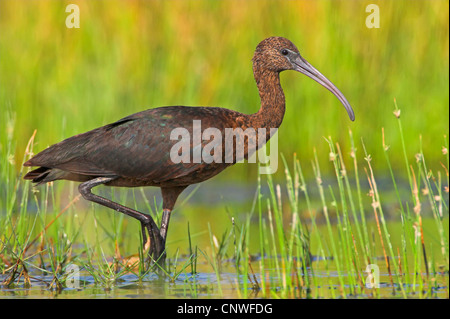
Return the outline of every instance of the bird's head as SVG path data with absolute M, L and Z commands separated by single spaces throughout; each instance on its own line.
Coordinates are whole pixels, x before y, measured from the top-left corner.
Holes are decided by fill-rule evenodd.
M 253 59 L 254 68 L 257 66 L 263 70 L 275 72 L 281 72 L 287 70 L 294 70 L 304 74 L 319 83 L 333 93 L 340 101 L 344 106 L 351 120 L 354 121 L 355 118 L 353 110 L 345 97 L 335 85 L 323 75 L 301 56 L 298 49 L 292 42 L 285 38 L 281 37 L 270 37 L 260 42 L 257 47 Z

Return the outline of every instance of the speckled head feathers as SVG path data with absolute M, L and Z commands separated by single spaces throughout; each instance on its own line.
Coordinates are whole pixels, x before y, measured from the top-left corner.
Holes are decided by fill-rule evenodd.
M 296 46 L 289 40 L 285 38 L 281 37 L 269 37 L 260 42 L 256 48 L 254 55 L 252 60 L 254 65 L 258 63 L 258 66 L 268 70 L 280 72 L 280 71 L 292 69 L 292 65 L 288 61 L 283 55 L 283 50 L 289 50 L 298 54 L 300 54 Z

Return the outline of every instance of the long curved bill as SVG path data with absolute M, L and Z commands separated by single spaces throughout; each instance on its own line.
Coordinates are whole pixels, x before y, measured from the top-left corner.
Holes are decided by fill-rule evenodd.
M 353 110 L 349 103 L 345 97 L 336 86 L 316 69 L 302 57 L 301 58 L 300 54 L 294 62 L 295 70 L 311 78 L 326 88 L 334 94 L 344 106 L 351 120 L 354 121 L 355 117 Z

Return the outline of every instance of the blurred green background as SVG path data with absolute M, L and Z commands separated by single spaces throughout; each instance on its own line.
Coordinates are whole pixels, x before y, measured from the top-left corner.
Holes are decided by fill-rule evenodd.
M 441 160 L 445 134 L 449 132 L 449 1 L 329 1 L 79 1 L 19 1 L 1 0 L 0 8 L 0 123 L 5 126 L 7 121 L 16 144 L 16 162 L 21 162 L 26 143 L 37 128 L 35 153 L 65 138 L 114 121 L 133 113 L 150 108 L 168 105 L 220 106 L 248 113 L 256 112 L 259 107 L 259 96 L 252 76 L 251 59 L 256 45 L 268 36 L 285 36 L 295 43 L 304 57 L 340 88 L 355 110 L 356 121 L 352 123 L 337 99 L 313 80 L 293 72 L 284 72 L 281 76 L 287 104 L 285 119 L 279 131 L 279 149 L 289 160 L 294 152 L 307 164 L 313 156 L 313 149 L 327 153 L 328 146 L 322 137 L 332 136 L 346 154 L 350 151 L 348 128 L 352 130 L 361 151 L 361 137 L 375 160 L 372 165 L 381 170 L 386 170 L 382 156 L 381 127 L 385 128 L 387 142 L 394 151 L 390 154 L 394 167 L 405 169 L 396 120 L 393 113 L 395 97 L 402 112 L 408 154 L 412 156 L 419 151 L 419 135 L 423 137 L 423 148 L 428 160 L 437 163 Z M 246 165 L 237 165 L 218 178 L 254 182 L 257 170 Z M 71 3 L 79 4 L 81 20 L 79 29 L 66 29 L 66 6 Z M 380 29 L 366 28 L 366 6 L 372 2 L 380 7 Z M 5 145 L 7 128 L 0 129 L 0 142 Z M 327 156 L 321 156 L 320 161 L 328 162 Z M 323 169 L 333 169 L 329 163 Z

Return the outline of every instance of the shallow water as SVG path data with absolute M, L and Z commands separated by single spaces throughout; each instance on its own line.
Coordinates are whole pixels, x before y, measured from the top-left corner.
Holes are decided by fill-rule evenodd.
M 53 283 L 53 276 L 43 275 L 41 271 L 33 270 L 29 272 L 31 286 L 26 286 L 22 279 L 7 287 L 0 287 L 0 298 L 118 298 L 185 299 L 208 299 L 215 298 L 219 299 L 240 298 L 250 299 L 257 298 L 343 298 L 402 298 L 401 290 L 394 275 L 392 284 L 388 272 L 384 269 L 380 269 L 378 288 L 367 288 L 360 291 L 352 290 L 350 285 L 344 285 L 344 296 L 342 295 L 338 272 L 334 269 L 323 269 L 324 261 L 317 257 L 312 263 L 308 275 L 313 282 L 308 292 L 304 287 L 300 293 L 297 286 L 289 293 L 283 295 L 283 278 L 275 276 L 276 270 L 266 268 L 266 273 L 272 273 L 270 279 L 266 276 L 267 294 L 264 293 L 261 274 L 256 270 L 260 268 L 261 259 L 252 262 L 252 267 L 255 271 L 255 276 L 250 279 L 243 275 L 238 275 L 233 262 L 223 262 L 219 278 L 206 262 L 197 264 L 197 272 L 194 276 L 187 270 L 173 279 L 157 271 L 140 277 L 133 273 L 128 272 L 108 281 L 99 282 L 85 269 L 81 268 L 76 279 L 62 285 L 61 290 Z M 419 284 L 404 285 L 408 298 L 416 298 L 423 297 L 444 299 L 448 298 L 448 286 L 449 278 L 448 273 L 434 274 L 433 287 L 423 286 L 422 292 L 427 294 L 421 295 L 421 289 Z M 333 259 L 327 259 L 328 268 L 333 266 Z M 8 276 L 0 274 L 0 281 L 3 282 Z M 254 277 L 261 287 L 254 288 Z M 341 278 L 347 279 L 348 275 L 343 271 Z M 426 274 L 422 272 L 421 277 L 426 278 Z M 177 261 L 183 264 L 183 259 Z M 242 287 L 246 283 L 248 287 Z
M 115 251 L 114 241 L 111 237 L 111 230 L 120 225 L 119 246 L 122 256 L 137 254 L 140 229 L 138 223 L 131 219 L 80 200 L 48 230 L 48 238 L 61 242 L 60 237 L 73 240 L 71 256 L 76 258 L 70 261 L 79 269 L 76 285 L 64 285 L 58 290 L 53 277 L 38 269 L 43 262 L 50 273 L 49 260 L 40 260 L 37 255 L 26 261 L 31 286 L 25 285 L 23 277 L 16 276 L 15 282 L 7 287 L 0 285 L 0 298 L 200 298 L 384 298 L 400 298 L 404 297 L 394 275 L 390 278 L 378 239 L 377 228 L 373 216 L 367 214 L 368 231 L 372 238 L 375 255 L 371 260 L 379 269 L 379 288 L 367 289 L 353 289 L 348 280 L 351 275 L 341 271 L 342 285 L 334 261 L 329 253 L 323 258 L 314 258 L 309 268 L 310 290 L 306 289 L 305 283 L 285 287 L 286 276 L 291 276 L 271 267 L 274 263 L 273 257 L 261 259 L 258 255 L 253 255 L 251 265 L 255 275 L 249 271 L 251 278 L 247 277 L 242 269 L 237 270 L 232 258 L 234 243 L 229 248 L 226 258 L 220 265 L 219 276 L 204 255 L 198 253 L 197 273 L 193 276 L 189 265 L 180 274 L 180 270 L 187 261 L 185 254 L 189 251 L 189 239 L 194 247 L 200 247 L 211 259 L 212 253 L 211 235 L 222 242 L 225 234 L 229 234 L 230 229 L 243 227 L 251 209 L 249 198 L 254 198 L 254 189 L 238 190 L 227 201 L 221 200 L 220 190 L 196 192 L 187 205 L 183 205 L 183 199 L 171 218 L 167 247 L 169 262 L 176 265 L 176 279 L 173 271 L 167 276 L 155 271 L 139 277 L 136 271 L 109 275 L 109 281 L 95 265 L 103 267 L 112 261 Z M 425 273 L 416 276 L 416 281 L 410 267 L 407 282 L 411 284 L 403 286 L 408 298 L 448 298 L 449 273 L 432 273 L 441 271 L 439 266 L 444 264 L 434 219 L 430 217 L 422 219 L 428 260 L 436 265 L 435 269 L 430 268 L 429 281 Z M 394 205 L 387 205 L 386 214 L 391 241 L 395 250 L 402 247 L 401 237 L 402 227 L 399 215 Z M 248 251 L 252 255 L 260 252 L 258 216 L 254 212 L 248 229 L 249 235 Z M 311 254 L 320 255 L 316 234 L 311 232 Z M 316 221 L 319 225 L 319 235 L 327 242 L 327 231 L 319 216 Z M 53 217 L 45 215 L 46 221 L 33 229 L 37 234 Z M 139 210 L 146 211 L 147 207 L 139 199 L 140 193 L 136 192 Z M 94 260 L 89 262 L 85 252 L 87 248 L 92 250 Z M 9 278 L 10 270 L 0 275 L 0 284 Z M 283 222 L 288 230 L 291 220 L 288 215 Z M 84 262 L 89 264 L 95 276 L 82 266 Z M 31 222 L 35 216 L 31 207 L 28 213 Z M 365 269 L 359 269 L 359 276 L 366 277 Z M 421 287 L 419 277 L 423 277 L 427 284 Z M 445 226 L 448 230 L 448 218 L 444 218 Z M 311 222 L 305 217 L 305 223 L 309 227 Z M 64 279 L 65 274 L 58 273 L 59 278 Z M 330 208 L 330 219 L 335 219 Z M 260 288 L 255 288 L 255 279 Z M 308 215 L 303 210 L 300 215 Z M 264 261 L 264 271 L 260 270 Z M 408 256 L 410 264 L 413 257 Z M 324 250 L 330 252 L 330 246 Z M 332 230 L 336 233 L 337 225 Z M 34 254 L 28 251 L 27 256 Z

